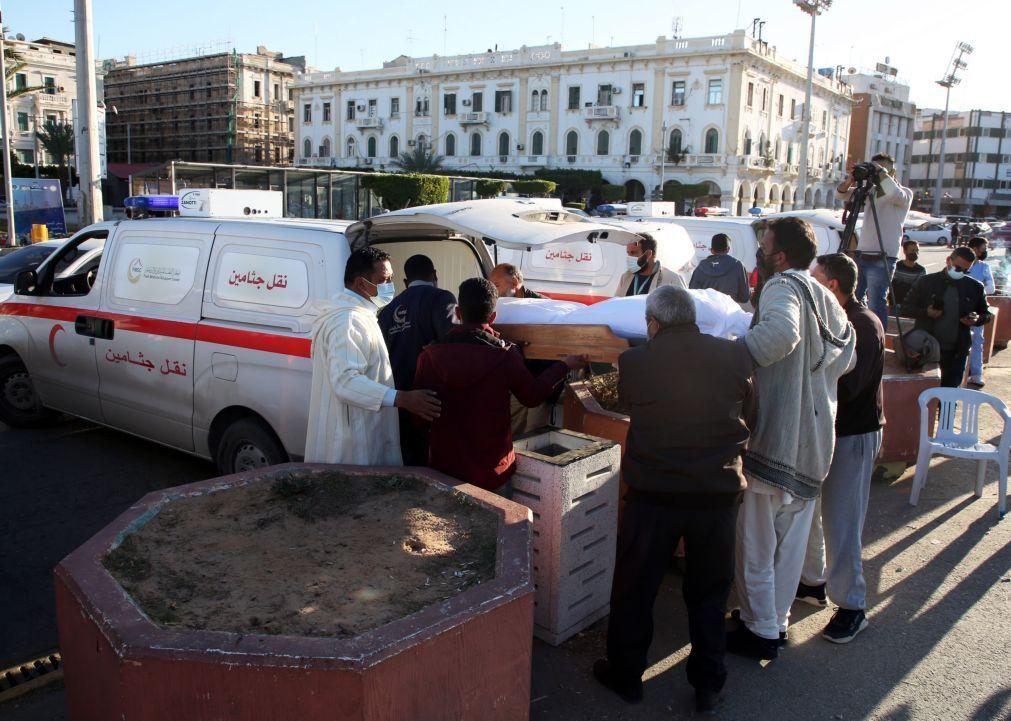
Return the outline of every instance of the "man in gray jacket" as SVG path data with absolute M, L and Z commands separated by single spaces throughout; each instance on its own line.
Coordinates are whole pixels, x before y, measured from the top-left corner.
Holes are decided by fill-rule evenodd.
M 818 252 L 813 231 L 808 223 L 792 217 L 772 221 L 760 243 L 769 280 L 762 288 L 754 324 L 744 341 L 757 367 L 756 382 L 759 396 L 757 421 L 743 464 L 748 485 L 738 517 L 736 591 L 740 606 L 738 627 L 727 636 L 728 652 L 768 660 L 777 657 L 779 646 L 785 641 L 791 604 L 799 584 L 817 496 L 833 460 L 838 379 L 855 365 L 855 333 L 838 301 L 807 272 Z
M 693 273 L 689 285 L 689 289 L 715 289 L 727 295 L 740 304 L 749 302 L 751 293 L 748 283 L 747 274 L 742 263 L 730 254 L 730 237 L 723 233 L 713 235 L 711 242 L 711 255 L 701 262 Z

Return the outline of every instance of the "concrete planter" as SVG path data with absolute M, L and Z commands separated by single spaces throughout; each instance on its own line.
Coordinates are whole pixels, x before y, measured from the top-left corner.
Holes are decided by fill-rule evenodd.
M 629 416 L 606 410 L 597 401 L 590 391 L 588 385 L 582 381 L 568 383 L 564 396 L 564 427 L 567 429 L 610 440 L 622 446 L 623 451 L 629 425 Z
M 940 371 L 935 363 L 915 372 L 908 372 L 896 359 L 894 353 L 886 352 L 886 361 L 883 379 L 883 404 L 886 423 L 883 433 L 882 445 L 878 459 L 878 463 L 914 463 L 918 452 L 920 421 L 918 399 L 923 390 L 940 386 Z M 933 423 L 931 419 L 930 426 L 932 432 Z
M 989 296 L 987 300 L 992 310 L 997 310 L 997 316 L 990 325 L 993 326 L 993 346 L 998 349 L 1005 349 L 1011 340 L 1011 296 L 1006 295 L 998 296 Z
M 522 506 L 428 470 L 410 469 L 407 473 L 449 492 L 452 485 L 499 516 L 495 577 L 402 618 L 348 639 L 245 634 L 160 627 L 150 620 L 102 565 L 102 558 L 132 530 L 142 525 L 183 494 L 199 495 L 270 480 L 279 473 L 294 470 L 336 470 L 348 475 L 405 474 L 405 470 L 292 464 L 151 493 L 61 562 L 55 572 L 57 614 L 70 718 L 79 721 L 182 719 L 309 720 L 357 719 L 375 721 L 410 719 L 527 719 L 529 710 L 534 590 L 530 574 L 530 512 Z
M 621 456 L 619 447 L 612 441 L 564 430 L 548 430 L 529 434 L 516 440 L 517 470 L 512 479 L 515 500 L 533 510 L 535 599 L 534 634 L 548 643 L 557 645 L 607 615 L 615 560 L 618 510 L 618 484 Z

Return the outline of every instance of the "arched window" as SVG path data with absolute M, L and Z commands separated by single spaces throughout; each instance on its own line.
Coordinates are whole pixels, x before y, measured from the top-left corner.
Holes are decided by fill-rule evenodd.
M 752 138 L 749 129 L 746 129 L 744 137 L 744 155 L 749 157 L 752 153 Z
M 324 138 L 320 148 L 320 157 L 325 158 L 330 157 L 331 153 L 331 142 L 329 138 Z
M 793 159 L 794 146 L 791 142 L 787 147 L 787 163 L 792 165 Z
M 775 159 L 778 161 L 781 157 L 781 139 L 777 138 L 775 146 Z
M 766 136 L 763 132 L 760 136 L 758 151 L 758 154 L 763 156 L 766 154 L 767 150 Z
M 303 146 L 303 157 L 307 158 L 311 157 L 312 153 L 312 143 L 310 139 L 305 139 Z
M 714 128 L 710 128 L 705 135 L 705 148 L 704 152 L 707 154 L 714 154 L 718 152 L 719 146 L 719 132 Z
M 417 147 L 423 150 L 427 150 L 429 147 L 429 140 L 425 134 L 420 134 L 417 136 L 416 143 Z
M 470 142 L 470 155 L 476 157 L 482 155 L 482 139 L 480 133 L 475 132 L 471 135 Z
M 642 147 L 642 131 L 635 129 L 631 131 L 629 138 L 629 155 L 636 156 L 641 155 Z
M 566 155 L 573 156 L 578 155 L 578 133 L 574 130 L 570 130 L 566 136 Z
M 349 137 L 346 142 L 346 153 L 348 158 L 352 158 L 357 156 L 357 146 L 355 138 Z
M 396 159 L 399 155 L 399 138 L 396 136 L 392 136 L 389 140 L 389 157 Z
M 367 157 L 371 158 L 375 158 L 377 155 L 377 142 L 375 137 L 369 137 L 367 141 Z
M 597 155 L 609 155 L 609 131 L 603 130 L 598 134 L 596 151 Z
M 499 156 L 508 156 L 510 148 L 510 135 L 506 132 L 501 132 L 498 138 L 498 152 Z
M 532 91 L 531 97 L 531 101 L 530 110 L 535 112 L 540 110 L 540 92 L 536 89 Z
M 449 132 L 445 139 L 445 154 L 448 158 L 456 155 L 456 141 L 455 134 Z
M 541 98 L 540 107 L 540 111 L 548 111 L 548 92 L 545 88 L 540 91 L 540 100 Z
M 531 154 L 535 156 L 543 155 L 543 133 L 540 131 L 535 131 L 532 136 L 531 141 Z
M 677 156 L 681 154 L 683 149 L 683 137 L 680 129 L 673 129 L 670 135 L 669 144 L 669 151 L 671 156 Z

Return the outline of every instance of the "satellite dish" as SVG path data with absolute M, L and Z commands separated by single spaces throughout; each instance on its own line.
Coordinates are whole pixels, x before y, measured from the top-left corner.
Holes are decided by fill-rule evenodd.
M 15 36 L 18 41 L 26 41 L 24 40 L 26 39 L 24 35 L 25 34 L 19 33 Z
M 854 74 L 856 73 L 856 69 L 854 67 L 850 67 L 849 69 L 848 67 L 848 74 Z

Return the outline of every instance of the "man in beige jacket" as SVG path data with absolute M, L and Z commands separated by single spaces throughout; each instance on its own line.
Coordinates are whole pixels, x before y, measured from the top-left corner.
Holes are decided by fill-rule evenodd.
M 657 254 L 657 241 L 650 235 L 643 233 L 638 241 L 628 244 L 626 249 L 628 265 L 628 269 L 620 278 L 615 297 L 646 295 L 653 289 L 664 286 L 671 286 L 687 289 L 684 279 L 677 273 L 661 266 Z

